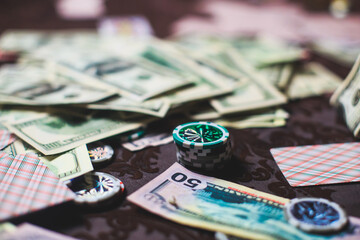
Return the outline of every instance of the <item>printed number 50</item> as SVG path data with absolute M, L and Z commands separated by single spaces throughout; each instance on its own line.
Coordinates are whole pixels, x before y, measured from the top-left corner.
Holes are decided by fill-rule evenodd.
M 171 179 L 176 182 L 180 182 L 178 183 L 184 182 L 184 185 L 190 187 L 190 188 L 194 188 L 201 184 L 201 181 L 197 179 L 191 178 L 188 179 L 188 178 L 185 174 L 177 172 L 171 176 Z

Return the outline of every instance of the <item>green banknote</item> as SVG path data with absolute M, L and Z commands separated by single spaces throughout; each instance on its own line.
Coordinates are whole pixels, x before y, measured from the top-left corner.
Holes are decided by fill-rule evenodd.
M 341 79 L 321 65 L 315 62 L 311 62 L 306 64 L 303 68 L 295 72 L 287 89 L 286 94 L 289 99 L 296 99 L 309 97 L 314 96 L 318 96 L 327 93 L 331 93 L 341 85 Z
M 262 68 L 258 68 L 257 71 L 258 72 L 263 75 L 265 79 L 269 80 L 271 84 L 280 90 L 284 90 L 288 86 L 293 70 L 293 64 L 289 63 L 285 63 L 287 64 L 280 64 L 270 65 Z
M 232 94 L 225 96 L 213 99 L 210 102 L 217 112 L 223 115 L 253 110 L 280 105 L 286 103 L 287 99 L 282 93 L 273 86 L 250 66 L 239 55 L 232 51 L 227 51 L 226 54 L 231 61 L 234 68 L 248 80 L 243 84 L 235 88 L 234 89 Z
M 35 153 L 44 164 L 57 176 L 63 181 L 65 181 L 82 175 L 88 172 L 93 170 L 93 168 L 88 152 L 87 148 L 85 144 L 71 150 L 67 152 L 60 154 L 46 156 L 33 148 L 29 145 L 21 140 L 17 140 L 6 148 L 4 151 L 11 155 L 15 156 L 19 154 Z
M 93 82 L 94 86 L 100 87 L 103 89 L 109 89 L 116 91 L 120 94 L 138 101 L 142 101 L 156 96 L 191 84 L 187 79 L 180 78 L 174 74 L 169 75 L 169 71 L 165 72 L 152 67 L 145 63 L 141 64 L 121 58 L 118 54 L 106 50 L 100 46 L 96 45 L 90 49 L 83 46 L 59 43 L 55 43 L 43 47 L 33 52 L 28 58 L 39 59 L 55 62 L 61 66 L 66 67 L 70 70 L 81 72 L 94 77 L 98 80 Z
M 145 121 L 129 121 L 121 120 L 116 113 L 97 112 L 89 117 L 62 113 L 58 114 L 42 113 L 32 117 L 20 119 L 17 121 L 8 121 L 3 123 L 8 129 L 20 138 L 45 155 L 49 155 L 61 153 L 67 151 L 84 144 L 139 128 L 145 124 Z
M 296 46 L 292 46 L 282 41 L 274 39 L 268 38 L 242 36 L 232 37 L 226 37 L 218 35 L 191 34 L 182 36 L 175 38 L 176 42 L 186 48 L 196 49 L 198 51 L 212 51 L 217 48 L 225 49 L 230 47 L 234 51 L 241 55 L 245 59 L 247 63 L 256 68 L 282 63 L 287 63 L 296 61 L 306 57 L 306 52 L 301 48 Z
M 86 108 L 93 109 L 110 110 L 130 112 L 144 114 L 153 116 L 158 117 L 164 118 L 170 107 L 170 103 L 164 99 L 153 99 L 147 100 L 143 102 L 139 102 L 122 97 L 117 96 L 110 99 L 91 104 L 85 105 Z
M 46 65 L 42 66 L 32 65 L 25 65 L 19 64 L 17 65 L 7 65 L 0 68 L 0 102 L 4 104 L 40 105 L 76 104 L 95 102 L 114 95 L 114 92 L 109 90 L 105 91 L 89 85 L 81 84 L 81 82 L 86 82 L 89 77 L 87 76 L 76 75 Z
M 289 200 L 223 180 L 198 174 L 190 171 L 183 167 L 179 163 L 175 163 L 166 171 L 131 195 L 127 197 L 129 201 L 153 213 L 178 223 L 190 226 L 209 230 L 222 232 L 231 235 L 241 237 L 248 239 L 281 239 L 285 240 L 292 239 L 312 240 L 329 239 L 348 234 L 348 232 L 342 232 L 335 235 L 318 235 L 306 233 L 289 224 L 285 218 L 283 207 Z
M 254 113 L 244 115 L 224 117 L 215 120 L 214 122 L 223 126 L 228 127 L 240 129 L 246 128 L 259 127 L 257 128 L 266 127 L 278 127 L 286 125 L 286 119 L 289 119 L 289 114 L 283 109 L 278 108 L 276 109 L 268 109 L 254 112 Z
M 356 41 L 339 41 L 327 39 L 319 40 L 314 41 L 311 45 L 312 50 L 313 50 L 319 54 L 327 57 L 328 58 L 333 60 L 339 64 L 347 67 L 351 67 L 355 62 L 357 57 L 360 53 L 360 43 L 359 39 Z
M 340 106 L 342 108 L 344 117 L 348 127 L 353 133 L 355 137 L 360 137 L 360 113 L 359 109 L 360 91 L 360 55 L 359 55 L 352 69 L 349 74 L 344 81 L 336 90 L 330 99 L 330 103 L 336 106 Z
M 232 91 L 232 87 L 228 83 L 234 81 L 227 74 L 209 64 L 197 62 L 178 51 L 173 47 L 168 44 L 162 43 L 158 43 L 147 47 L 140 52 L 137 61 L 146 62 L 153 65 L 161 67 L 173 72 L 183 78 L 190 78 L 194 82 L 192 86 L 168 94 L 164 97 L 174 105 L 186 102 L 210 98 L 216 96 L 223 95 Z
M 244 58 L 240 56 L 232 46 L 220 41 L 219 42 L 201 39 L 200 40 L 207 48 L 202 47 L 197 50 L 195 48 L 200 45 L 198 41 L 192 44 L 186 43 L 179 44 L 182 49 L 186 49 L 188 51 L 188 55 L 195 55 L 190 52 L 196 52 L 196 60 L 213 66 L 217 66 L 217 69 L 222 69 L 229 76 L 235 76 L 243 81 L 236 85 L 230 83 L 226 83 L 232 87 L 233 91 L 231 94 L 213 99 L 210 102 L 213 108 L 221 115 L 230 114 L 279 105 L 286 102 L 285 96 L 280 92 L 252 67 Z
M 306 52 L 302 49 L 298 47 L 289 45 L 283 42 L 276 40 L 272 39 L 258 38 L 256 39 L 252 38 L 241 37 L 232 39 L 230 43 L 243 58 L 254 67 L 263 67 L 269 65 L 281 63 L 292 62 L 302 59 L 306 56 Z

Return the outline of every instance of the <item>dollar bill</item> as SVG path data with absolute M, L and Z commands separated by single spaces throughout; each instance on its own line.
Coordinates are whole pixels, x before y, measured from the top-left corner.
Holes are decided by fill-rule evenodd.
M 229 37 L 217 35 L 191 34 L 187 35 L 179 36 L 174 39 L 183 46 L 201 51 L 212 51 L 217 48 L 220 49 L 225 49 L 230 47 L 244 58 L 248 64 L 255 68 L 260 68 L 271 65 L 286 63 L 297 61 L 305 58 L 307 54 L 305 50 L 297 46 L 292 46 L 287 43 L 280 40 L 261 37 L 243 36 Z
M 5 223 L 1 223 L 0 226 L 0 237 L 2 233 L 3 235 L 4 233 L 14 231 L 16 229 L 16 225 L 11 224 L 13 223 L 7 222 L 3 222 Z
M 183 78 L 189 78 L 193 81 L 193 86 L 179 90 L 175 92 L 166 95 L 165 98 L 173 105 L 198 100 L 206 99 L 230 93 L 233 90 L 229 84 L 228 80 L 232 81 L 227 76 L 208 64 L 200 64 L 178 52 L 175 48 L 169 46 L 169 44 L 161 44 L 161 46 L 155 45 L 149 46 L 139 53 L 138 61 L 145 62 L 156 65 L 174 72 Z
M 249 65 L 246 61 L 229 46 L 221 43 L 217 44 L 211 42 L 208 46 L 208 50 L 197 51 L 195 59 L 199 60 L 209 65 L 216 66 L 216 69 L 222 69 L 222 71 L 227 73 L 228 76 L 237 76 L 232 79 L 241 79 L 240 84 L 235 85 L 228 82 L 228 85 L 232 86 L 233 93 L 225 96 L 213 99 L 210 102 L 213 108 L 221 115 L 232 114 L 238 112 L 242 112 L 250 110 L 279 105 L 286 102 L 285 96 L 274 87 L 261 75 L 257 73 L 254 68 Z
M 311 240 L 324 239 L 330 239 L 341 236 L 346 235 L 347 231 L 332 235 L 319 235 L 306 233 L 289 224 L 285 218 L 283 210 L 284 206 L 289 200 L 223 180 L 198 174 L 190 171 L 183 167 L 180 164 L 176 163 L 156 178 L 126 198 L 131 202 L 153 213 L 165 218 L 181 224 L 213 231 L 218 231 L 231 235 L 249 239 L 307 239 Z
M 265 38 L 255 38 L 240 37 L 232 39 L 231 44 L 246 61 L 256 68 L 276 64 L 289 62 L 293 62 L 305 58 L 307 54 L 303 49 L 295 46 L 291 46 L 281 41 L 273 39 Z
M 359 109 L 360 91 L 360 55 L 359 55 L 353 67 L 348 75 L 341 85 L 338 87 L 331 97 L 330 103 L 336 106 L 340 106 L 343 111 L 343 115 L 345 120 L 348 127 L 353 133 L 355 137 L 359 137 L 360 127 L 360 113 Z
M 61 153 L 72 149 L 81 145 L 135 129 L 139 128 L 147 122 L 145 120 L 136 122 L 121 120 L 116 113 L 106 113 L 103 112 L 92 115 L 90 118 L 67 114 L 58 114 L 42 113 L 34 117 L 26 118 L 11 122 L 2 122 L 6 127 L 20 138 L 45 155 L 51 155 Z
M 239 113 L 234 115 L 226 116 L 222 116 L 215 111 L 212 107 L 205 104 L 197 104 L 193 109 L 187 110 L 186 115 L 188 118 L 194 121 L 212 121 L 223 126 L 228 127 L 239 129 L 249 128 L 278 127 L 286 125 L 286 121 L 290 115 L 287 112 L 280 108 L 274 109 L 268 109 L 243 113 Z
M 93 109 L 112 110 L 130 112 L 144 114 L 162 118 L 166 115 L 170 107 L 170 103 L 164 99 L 151 99 L 143 102 L 139 102 L 128 99 L 120 96 L 117 96 L 110 99 L 102 101 L 95 103 L 85 105 L 86 108 Z
M 47 60 L 55 62 L 61 66 L 84 73 L 97 78 L 97 82 L 94 81 L 94 86 L 98 86 L 104 89 L 111 89 L 126 97 L 141 101 L 145 100 L 172 90 L 180 88 L 192 83 L 187 79 L 182 79 L 173 74 L 169 75 L 169 71 L 165 72 L 152 67 L 145 63 L 139 64 L 139 63 L 123 59 L 118 55 L 105 50 L 99 46 L 95 46 L 90 50 L 84 46 L 59 44 L 57 43 L 45 46 L 33 52 L 29 57 L 30 58 Z
M 286 125 L 286 120 L 290 115 L 283 109 L 278 108 L 276 109 L 268 109 L 250 114 L 237 116 L 222 117 L 214 121 L 214 122 L 223 126 L 228 127 L 239 129 L 255 127 L 278 127 Z
M 85 82 L 90 77 L 84 76 L 75 76 L 68 72 L 58 70 L 49 66 L 21 65 L 7 65 L 0 68 L 0 102 L 4 104 L 42 105 L 69 104 L 77 104 L 95 102 L 114 95 L 114 92 L 109 90 L 105 91 L 88 85 L 81 84 L 80 82 Z
M 269 80 L 271 84 L 280 90 L 284 90 L 288 85 L 293 71 L 293 64 L 287 63 L 289 64 L 280 64 L 270 65 L 262 68 L 258 68 L 257 71 L 265 77 L 265 79 Z
M 131 151 L 138 151 L 148 147 L 157 146 L 164 145 L 162 144 L 167 144 L 173 141 L 173 136 L 165 133 L 157 134 L 153 133 L 155 134 L 149 134 L 137 140 L 129 142 L 123 143 L 122 146 L 127 149 Z
M 19 139 L 6 148 L 5 152 L 11 155 L 15 156 L 19 154 L 35 153 L 44 164 L 57 176 L 63 181 L 69 180 L 82 175 L 93 170 L 93 168 L 88 152 L 87 148 L 85 144 L 71 150 L 67 152 L 61 154 L 51 155 L 47 156 L 41 153 L 26 143 L 20 140 Z
M 296 71 L 286 91 L 286 95 L 287 95 L 289 99 L 296 99 L 309 97 L 313 96 L 317 96 L 326 93 L 331 93 L 337 89 L 340 85 L 342 81 L 339 77 L 321 65 L 315 62 L 311 62 L 306 64 L 301 70 Z
M 347 67 L 351 67 L 355 62 L 357 57 L 360 53 L 360 40 L 354 41 L 336 41 L 327 39 L 325 40 L 318 40 L 314 41 L 311 45 L 312 50 L 321 55 L 323 55 L 328 58 L 333 60 L 339 64 Z
M 210 102 L 216 111 L 222 115 L 230 114 L 237 112 L 241 112 L 275 106 L 283 104 L 287 101 L 286 97 L 259 74 L 255 72 L 253 68 L 246 63 L 239 55 L 232 51 L 227 51 L 227 56 L 232 59 L 233 64 L 240 73 L 245 75 L 248 80 L 243 85 L 239 86 L 233 90 L 233 93 L 228 96 L 225 96 L 213 99 Z

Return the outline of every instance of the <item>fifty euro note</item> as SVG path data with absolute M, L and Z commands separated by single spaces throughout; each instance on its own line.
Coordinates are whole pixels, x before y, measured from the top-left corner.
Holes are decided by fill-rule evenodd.
M 336 235 L 316 235 L 303 232 L 288 223 L 283 212 L 283 207 L 289 200 L 223 180 L 194 173 L 188 170 L 176 162 L 169 169 L 128 197 L 129 201 L 153 213 L 178 223 L 207 230 L 222 232 L 231 235 L 251 239 L 310 239 L 314 240 L 321 239 L 334 239 L 338 237 L 349 236 L 351 231 L 347 229 Z

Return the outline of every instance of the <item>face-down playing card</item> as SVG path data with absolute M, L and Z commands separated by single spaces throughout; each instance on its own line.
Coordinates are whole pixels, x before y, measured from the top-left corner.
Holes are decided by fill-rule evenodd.
M 35 211 L 74 199 L 75 195 L 64 183 L 60 182 L 58 177 L 47 168 L 39 159 L 35 154 L 20 154 L 14 157 L 3 152 L 0 152 L 0 221 Z
M 276 162 L 289 183 L 292 187 L 331 184 L 360 181 L 360 143 L 354 142 L 352 143 L 342 143 L 319 145 L 314 145 L 291 147 L 274 148 L 270 150 Z

